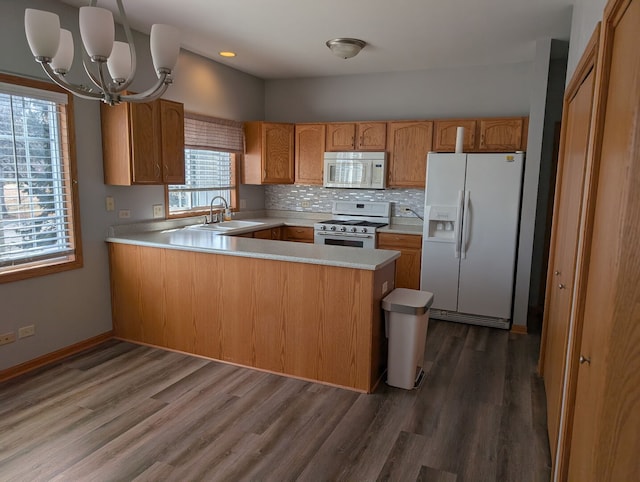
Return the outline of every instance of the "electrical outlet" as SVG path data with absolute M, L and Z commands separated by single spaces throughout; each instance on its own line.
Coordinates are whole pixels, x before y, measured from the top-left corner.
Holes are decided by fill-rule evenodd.
M 401 213 L 407 213 L 411 212 L 410 207 L 405 205 L 399 207 L 401 208 L 399 209 Z
M 107 196 L 105 199 L 105 205 L 106 211 L 111 212 L 115 210 L 115 202 L 113 197 L 111 196 Z
M 122 219 L 126 219 L 130 218 L 131 212 L 130 214 L 130 210 L 126 209 L 123 209 L 118 211 L 118 218 Z
M 153 204 L 153 218 L 160 218 L 164 217 L 164 214 L 163 205 L 159 204 L 155 204 L 154 206 Z
M 19 339 L 35 335 L 35 326 L 33 325 L 30 325 L 19 328 L 18 333 L 18 337 Z
M 302 201 L 301 203 L 301 207 L 305 208 L 309 208 L 310 206 L 310 202 L 308 201 Z
M 0 334 L 0 345 L 2 345 L 12 343 L 16 341 L 15 333 L 13 332 L 6 332 L 8 333 Z

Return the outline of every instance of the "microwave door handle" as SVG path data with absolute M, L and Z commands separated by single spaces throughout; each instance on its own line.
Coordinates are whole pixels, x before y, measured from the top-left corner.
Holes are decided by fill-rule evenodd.
M 362 168 L 363 174 L 362 179 L 359 180 L 359 185 L 362 186 L 371 186 L 371 167 L 370 163 L 362 162 Z

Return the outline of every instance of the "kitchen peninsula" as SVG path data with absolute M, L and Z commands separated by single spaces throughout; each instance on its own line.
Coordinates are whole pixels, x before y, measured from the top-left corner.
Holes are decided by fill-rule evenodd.
M 380 379 L 385 361 L 384 322 L 380 300 L 393 289 L 395 261 L 400 255 L 397 251 L 360 249 L 238 237 L 210 231 L 179 227 L 144 232 L 112 231 L 108 237 L 111 274 L 112 315 L 115 336 L 121 339 L 189 353 L 230 363 L 367 392 L 373 391 Z

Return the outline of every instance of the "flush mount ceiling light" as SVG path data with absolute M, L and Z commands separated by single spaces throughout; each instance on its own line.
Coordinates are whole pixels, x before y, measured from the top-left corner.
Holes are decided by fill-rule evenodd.
M 346 59 L 351 58 L 358 54 L 362 48 L 366 47 L 366 42 L 353 38 L 336 38 L 326 42 L 327 47 L 337 56 Z
M 221 51 L 220 50 L 219 55 L 223 57 L 232 58 L 236 56 L 236 54 L 235 52 L 227 51 Z
M 121 94 L 132 83 L 136 69 L 136 57 L 132 33 L 121 0 L 116 0 L 127 43 L 115 41 L 115 28 L 111 11 L 96 7 L 97 0 L 89 0 L 89 6 L 79 8 L 79 24 L 81 37 L 84 48 L 83 57 L 83 65 L 88 76 L 97 89 L 72 84 L 64 78 L 72 66 L 74 51 L 72 32 L 60 28 L 59 16 L 50 12 L 27 8 L 25 12 L 25 30 L 30 49 L 50 79 L 63 88 L 77 96 L 85 99 L 100 100 L 110 105 L 114 105 L 123 102 L 146 102 L 159 98 L 173 81 L 171 73 L 175 66 L 180 48 L 180 35 L 177 29 L 168 25 L 154 24 L 151 29 L 150 38 L 151 56 L 158 80 L 151 88 L 138 94 Z

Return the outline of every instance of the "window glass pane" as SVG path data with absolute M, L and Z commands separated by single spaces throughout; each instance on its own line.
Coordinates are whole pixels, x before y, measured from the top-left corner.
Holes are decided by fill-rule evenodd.
M 0 273 L 5 272 L 13 266 L 49 258 L 73 254 L 71 199 L 64 159 L 62 142 L 66 140 L 65 126 L 62 121 L 64 117 L 64 107 L 52 101 L 5 93 L 0 89 Z
M 234 187 L 233 182 L 233 165 L 234 157 L 231 153 L 205 149 L 185 149 L 185 185 L 168 185 L 169 212 L 193 210 L 201 210 L 208 207 L 213 196 L 222 196 L 230 205 L 231 197 L 231 191 Z

